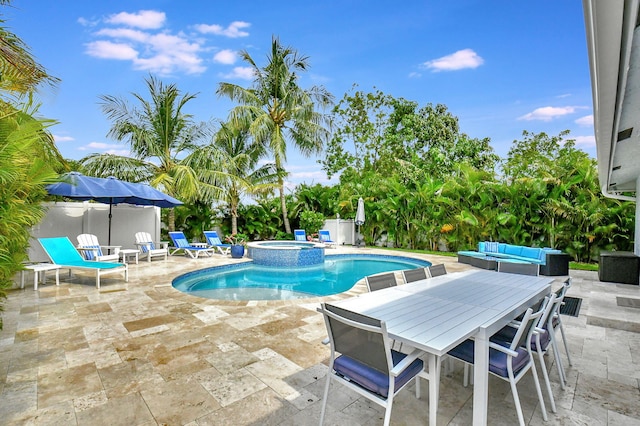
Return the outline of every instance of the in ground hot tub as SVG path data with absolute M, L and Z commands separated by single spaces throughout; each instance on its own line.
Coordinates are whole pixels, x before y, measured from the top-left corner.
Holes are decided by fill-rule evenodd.
M 299 267 L 316 265 L 324 263 L 324 245 L 312 242 L 288 241 L 263 241 L 247 243 L 248 255 L 253 260 L 254 264 L 268 266 L 280 266 Z

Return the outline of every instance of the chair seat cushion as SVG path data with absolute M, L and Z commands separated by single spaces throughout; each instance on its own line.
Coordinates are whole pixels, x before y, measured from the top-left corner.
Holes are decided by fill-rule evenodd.
M 490 348 L 489 351 L 489 371 L 501 377 L 508 377 L 507 363 L 508 355 L 496 349 Z M 448 352 L 452 356 L 470 364 L 474 363 L 474 340 L 467 340 Z M 528 364 L 530 357 L 525 347 L 516 349 L 518 356 L 513 358 L 512 364 L 514 375 L 517 375 L 520 370 Z
M 372 368 L 364 364 L 345 355 L 341 355 L 335 359 L 333 368 L 338 374 L 368 390 L 385 398 L 388 396 L 389 384 L 389 376 L 381 371 Z M 410 380 L 423 370 L 423 361 L 420 359 L 415 359 L 395 380 L 394 390 L 398 390 Z M 407 355 L 396 351 L 392 351 L 392 356 L 393 364 L 396 365 Z
M 515 336 L 517 330 L 513 327 L 506 326 L 495 334 L 491 339 L 492 341 L 497 342 L 511 342 Z M 541 332 L 539 337 L 540 341 L 541 350 L 545 352 L 550 342 L 550 336 L 546 328 L 542 334 Z M 532 335 L 531 340 L 531 348 L 533 351 L 537 351 L 537 340 L 535 335 Z

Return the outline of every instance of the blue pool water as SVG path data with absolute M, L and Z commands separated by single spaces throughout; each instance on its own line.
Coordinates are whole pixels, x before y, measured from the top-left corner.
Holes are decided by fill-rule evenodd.
M 226 300 L 282 300 L 323 296 L 340 293 L 348 290 L 354 286 L 356 282 L 368 275 L 384 272 L 430 266 L 429 262 L 407 257 L 376 255 L 326 255 L 324 264 L 299 268 L 293 268 L 262 266 L 246 263 L 209 268 L 192 272 L 176 277 L 172 282 L 173 287 L 183 292 L 204 298 Z

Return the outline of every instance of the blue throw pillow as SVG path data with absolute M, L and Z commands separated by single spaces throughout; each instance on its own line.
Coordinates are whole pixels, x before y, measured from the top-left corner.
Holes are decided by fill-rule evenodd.
M 496 253 L 498 252 L 498 242 L 487 242 L 486 245 L 486 250 L 487 252 Z

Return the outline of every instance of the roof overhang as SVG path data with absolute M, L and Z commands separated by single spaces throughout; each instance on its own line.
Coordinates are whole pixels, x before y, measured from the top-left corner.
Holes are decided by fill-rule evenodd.
M 630 194 L 636 192 L 636 183 L 640 176 L 640 31 L 638 27 L 638 8 L 640 0 L 583 0 L 593 97 L 594 123 L 597 151 L 599 177 L 603 193 L 610 197 L 636 200 Z

